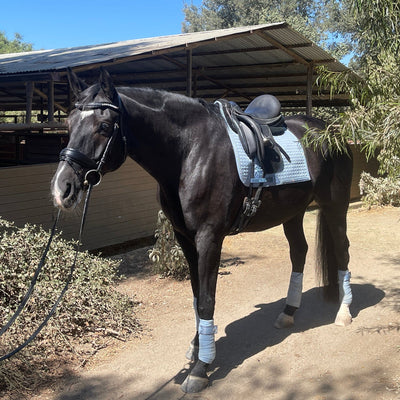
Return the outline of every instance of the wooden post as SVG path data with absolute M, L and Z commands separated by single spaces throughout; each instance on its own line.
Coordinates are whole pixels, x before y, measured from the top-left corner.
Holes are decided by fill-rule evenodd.
M 33 96 L 34 86 L 34 82 L 29 80 L 26 84 L 26 113 L 25 122 L 29 124 L 30 122 L 31 124 L 32 114 Z
M 199 74 L 195 73 L 193 79 L 193 86 L 192 95 L 193 97 L 197 97 L 197 85 L 198 75 Z
M 52 80 L 51 79 L 48 83 L 48 122 L 53 122 L 54 120 L 54 81 Z
M 186 94 L 188 97 L 192 97 L 192 49 L 188 49 L 186 53 L 187 58 L 186 71 Z
M 312 94 L 313 76 L 313 72 L 314 68 L 313 63 L 309 63 L 307 69 L 307 84 L 306 105 L 306 115 L 308 116 L 312 116 Z

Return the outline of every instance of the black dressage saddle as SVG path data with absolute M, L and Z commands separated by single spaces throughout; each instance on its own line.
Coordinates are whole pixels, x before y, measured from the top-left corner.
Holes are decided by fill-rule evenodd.
M 280 112 L 281 108 L 279 100 L 274 96 L 266 94 L 257 97 L 252 101 L 244 111 L 235 103 L 222 99 L 218 100 L 222 107 L 226 120 L 233 131 L 238 134 L 243 147 L 246 153 L 251 160 L 257 159 L 266 174 L 280 171 L 283 167 L 282 158 L 282 153 L 290 162 L 290 159 L 286 152 L 275 141 L 274 136 L 282 135 L 287 128 L 283 117 Z

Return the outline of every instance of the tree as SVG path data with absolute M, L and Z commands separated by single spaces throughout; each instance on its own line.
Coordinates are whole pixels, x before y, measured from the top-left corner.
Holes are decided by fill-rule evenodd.
M 14 39 L 10 40 L 7 38 L 5 33 L 1 31 L 0 32 L 0 54 L 7 53 L 22 52 L 31 51 L 32 49 L 32 44 L 23 42 L 23 38 L 20 34 L 16 33 L 15 32 Z
M 340 126 L 340 130 L 336 134 L 336 148 L 342 151 L 345 143 L 349 140 L 360 144 L 367 152 L 367 156 L 379 151 L 380 172 L 395 177 L 400 177 L 400 63 L 398 55 L 400 47 L 400 30 L 399 26 L 400 12 L 400 4 L 389 0 L 353 0 L 353 11 L 358 22 L 358 31 L 354 33 L 358 46 L 358 73 L 363 79 L 352 79 L 350 73 L 333 73 L 322 68 L 319 80 L 321 86 L 329 85 L 333 93 L 346 91 L 350 95 L 351 109 L 340 115 L 331 125 Z M 330 134 L 327 130 L 319 139 L 322 140 Z
M 185 19 L 183 23 L 183 32 L 189 32 L 268 23 L 281 22 L 287 22 L 296 30 L 311 40 L 328 49 L 337 57 L 341 58 L 355 46 L 352 42 L 354 22 L 349 11 L 349 0 L 272 0 L 268 1 L 262 0 L 204 0 L 199 8 L 193 4 L 185 4 L 184 9 Z
M 393 193 L 393 186 L 400 190 L 400 61 L 398 54 L 400 47 L 400 2 L 389 0 L 351 0 L 352 11 L 357 22 L 357 29 L 353 34 L 353 39 L 358 45 L 357 49 L 358 73 L 363 79 L 353 79 L 350 73 L 333 73 L 325 69 L 320 72 L 319 82 L 321 86 L 329 85 L 333 93 L 342 92 L 349 93 L 351 106 L 349 110 L 339 115 L 317 139 L 308 143 L 316 146 L 324 140 L 329 140 L 331 144 L 330 151 L 344 151 L 346 142 L 351 141 L 361 146 L 368 156 L 376 155 L 380 165 L 379 172 L 386 179 L 374 180 L 374 186 L 368 183 L 370 192 L 384 186 Z M 366 175 L 360 185 L 364 185 L 371 180 Z M 337 128 L 333 136 L 331 128 Z

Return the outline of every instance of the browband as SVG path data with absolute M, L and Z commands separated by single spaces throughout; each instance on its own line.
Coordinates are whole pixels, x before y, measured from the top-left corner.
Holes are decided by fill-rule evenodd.
M 74 104 L 76 108 L 82 111 L 97 109 L 112 109 L 113 111 L 120 112 L 120 108 L 117 106 L 111 103 L 99 102 L 93 102 L 85 104 L 79 103 L 78 102 Z

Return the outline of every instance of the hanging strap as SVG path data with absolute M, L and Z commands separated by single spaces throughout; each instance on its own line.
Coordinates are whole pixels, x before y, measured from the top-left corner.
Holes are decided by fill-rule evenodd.
M 93 186 L 89 185 L 86 197 L 80 226 L 78 243 L 76 247 L 73 264 L 71 265 L 69 275 L 65 284 L 61 292 L 50 311 L 44 320 L 31 335 L 27 340 L 12 351 L 0 358 L 0 362 L 10 358 L 23 349 L 36 338 L 36 337 L 47 323 L 51 317 L 55 312 L 57 307 L 61 301 L 70 284 L 76 265 L 77 257 L 80 250 L 82 237 L 91 191 Z M 0 335 L 4 333 L 8 329 L 18 316 L 24 307 L 32 292 L 39 274 L 43 266 L 54 235 L 55 229 L 61 211 L 59 211 L 55 222 L 52 229 L 52 232 L 45 250 L 38 267 L 31 282 L 31 284 L 23 300 L 15 313 L 9 321 L 3 328 L 0 333 Z

